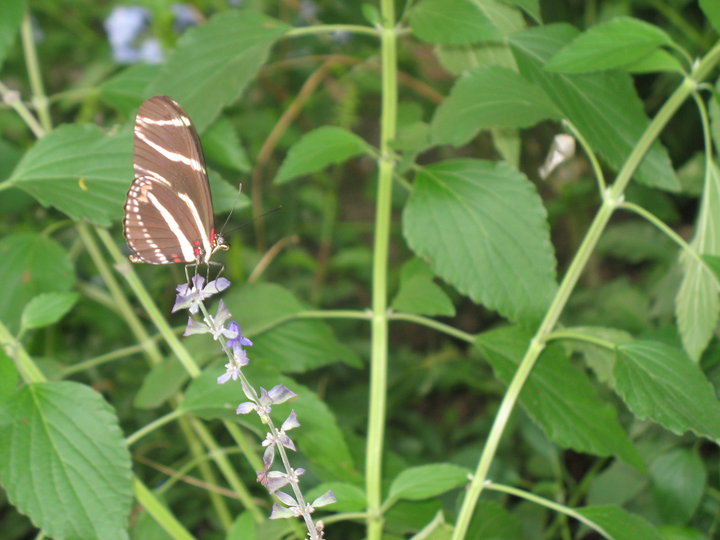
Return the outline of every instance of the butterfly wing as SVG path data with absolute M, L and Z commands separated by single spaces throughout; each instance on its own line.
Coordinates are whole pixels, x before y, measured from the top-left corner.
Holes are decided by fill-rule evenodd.
M 138 111 L 134 129 L 134 180 L 127 194 L 125 205 L 124 232 L 128 244 L 132 251 L 131 261 L 155 264 L 206 262 L 217 244 L 214 230 L 212 201 L 200 141 L 191 121 L 180 106 L 168 96 L 156 96 L 144 102 Z

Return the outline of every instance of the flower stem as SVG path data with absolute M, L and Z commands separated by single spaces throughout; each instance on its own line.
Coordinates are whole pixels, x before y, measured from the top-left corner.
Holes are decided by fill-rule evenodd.
M 372 307 L 371 332 L 372 338 L 370 368 L 370 383 L 368 433 L 366 447 L 366 491 L 368 507 L 367 540 L 379 540 L 382 535 L 383 519 L 381 513 L 382 491 L 382 457 L 386 411 L 388 340 L 387 273 L 391 218 L 392 182 L 395 165 L 391 144 L 396 135 L 397 119 L 397 48 L 395 23 L 394 0 L 381 0 L 382 31 L 381 35 L 382 81 L 382 101 L 380 147 L 373 262 Z

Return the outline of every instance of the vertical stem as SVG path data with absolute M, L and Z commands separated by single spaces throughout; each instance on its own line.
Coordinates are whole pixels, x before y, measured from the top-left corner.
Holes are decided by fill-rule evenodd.
M 366 455 L 366 489 L 368 504 L 367 540 L 379 540 L 382 535 L 383 521 L 381 513 L 382 458 L 386 405 L 388 345 L 387 280 L 387 271 L 391 215 L 392 183 L 394 168 L 391 144 L 396 135 L 397 92 L 397 62 L 394 0 L 381 0 L 382 29 L 381 33 L 382 89 L 381 136 L 376 211 L 373 264 L 372 321 L 371 325 L 372 341 L 370 372 L 369 416 Z
M 52 130 L 52 124 L 48 108 L 48 101 L 44 89 L 34 39 L 31 19 L 29 11 L 26 13 L 21 26 L 21 36 L 27 69 L 33 96 L 31 101 L 35 107 L 44 131 L 48 132 Z

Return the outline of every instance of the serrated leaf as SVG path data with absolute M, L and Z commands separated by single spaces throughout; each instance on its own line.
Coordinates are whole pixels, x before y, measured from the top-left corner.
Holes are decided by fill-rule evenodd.
M 720 33 L 720 4 L 715 0 L 699 0 L 699 4 L 701 9 L 711 24 L 714 28 L 716 32 Z
M 427 264 L 418 259 L 412 259 L 404 264 L 401 273 L 399 290 L 392 304 L 393 310 L 430 316 L 455 316 L 455 308 L 447 294 L 433 281 L 434 276 Z
M 586 74 L 567 74 L 553 73 L 544 69 L 545 62 L 579 33 L 571 27 L 563 24 L 553 24 L 520 32 L 510 36 L 510 42 L 520 71 L 524 77 L 542 87 L 560 111 L 582 134 L 596 151 L 605 158 L 611 167 L 619 169 L 627 158 L 649 123 L 642 103 L 637 96 L 631 78 L 627 74 L 615 71 Z M 647 152 L 636 172 L 638 180 L 647 185 L 671 191 L 678 191 L 680 186 L 666 150 L 656 141 Z
M 255 11 L 247 10 L 231 10 L 216 14 L 207 23 L 188 30 L 181 38 L 148 91 L 148 95 L 166 94 L 182 104 L 199 132 L 203 132 L 217 117 L 221 109 L 237 99 L 265 61 L 274 42 L 290 28 L 284 23 Z
M 286 403 L 273 407 L 273 418 L 280 426 L 292 409 L 296 411 L 301 427 L 289 433 L 305 457 L 313 462 L 313 472 L 325 479 L 357 482 L 361 476 L 354 469 L 354 463 L 347 444 L 332 412 L 327 406 L 314 392 L 280 373 L 270 366 L 261 366 L 254 356 L 254 348 L 249 348 L 248 353 L 252 362 L 242 370 L 255 388 L 262 387 L 269 389 L 278 384 L 285 385 L 299 396 Z M 218 418 L 237 419 L 236 408 L 242 402 L 247 401 L 239 383 L 229 382 L 219 386 L 216 381 L 222 370 L 214 367 L 203 371 L 202 375 L 191 382 L 181 406 L 181 410 L 207 418 Z M 258 417 L 249 415 L 243 419 L 261 426 Z M 324 470 L 326 475 L 319 474 Z
M 352 157 L 363 154 L 368 150 L 368 146 L 363 139 L 346 129 L 334 126 L 326 126 L 314 130 L 304 135 L 290 150 L 286 158 L 282 164 L 275 179 L 275 183 L 282 184 L 298 177 L 319 171 L 332 164 L 341 163 Z
M 26 329 L 37 328 L 50 325 L 58 321 L 68 312 L 73 308 L 79 297 L 78 293 L 64 292 L 52 292 L 41 294 L 32 298 L 24 308 L 21 319 L 21 327 Z
M 7 236 L 0 241 L 0 281 L 3 285 L 4 292 L 0 297 L 0 319 L 14 331 L 18 328 L 22 310 L 31 298 L 45 292 L 63 292 L 69 290 L 75 278 L 72 262 L 63 247 L 52 239 L 39 234 L 24 233 Z
M 650 476 L 652 483 L 652 491 L 658 510 L 663 517 L 663 523 L 672 523 L 680 525 L 687 523 L 696 511 L 707 488 L 707 475 L 703 461 L 694 448 L 673 448 L 656 457 L 650 465 Z
M 251 167 L 250 163 L 236 131 L 231 122 L 225 118 L 219 118 L 202 134 L 202 143 L 205 156 L 208 160 L 215 161 L 224 166 L 242 172 L 247 172 Z
M 713 441 L 720 441 L 720 404 L 715 395 L 713 388 L 700 369 L 683 351 L 659 342 L 643 341 L 637 341 L 618 345 L 618 353 L 613 373 L 616 381 L 616 389 L 632 412 L 640 419 L 650 419 L 678 434 L 690 430 Z
M 641 517 L 630 513 L 622 508 L 612 505 L 604 506 L 591 506 L 575 509 L 578 513 L 600 526 L 607 535 L 614 540 L 636 540 L 641 538 L 644 540 L 663 540 L 663 536 L 651 524 Z
M 259 284 L 231 289 L 224 299 L 225 303 L 241 326 L 244 333 L 254 341 L 251 357 L 270 364 L 275 368 L 283 372 L 302 372 L 335 362 L 342 361 L 357 367 L 361 365 L 356 353 L 338 341 L 327 324 L 317 320 L 293 320 L 278 324 L 287 318 L 304 310 L 303 306 L 290 292 L 275 284 Z
M 1 67 L 12 45 L 19 30 L 25 10 L 26 3 L 25 0 L 10 0 L 8 1 L 0 2 L 0 67 Z
M 470 471 L 463 467 L 448 463 L 439 463 L 408 468 L 399 473 L 390 485 L 388 497 L 392 499 L 420 500 L 438 496 L 448 491 L 468 484 Z
M 420 39 L 427 42 L 439 44 L 458 44 L 473 43 L 501 38 L 501 34 L 478 6 L 468 0 L 423 0 L 414 6 L 411 11 L 409 21 L 414 34 Z
M 534 187 L 525 176 L 507 164 L 468 159 L 461 159 L 438 163 L 424 168 L 418 175 L 403 215 L 403 233 L 412 251 L 427 260 L 437 275 L 477 302 L 498 311 L 510 320 L 532 324 L 542 317 L 555 291 L 555 263 L 546 220 L 546 212 Z
M 122 216 L 122 206 L 133 176 L 132 169 L 132 138 L 129 131 L 108 135 L 95 126 L 64 125 L 59 127 L 38 141 L 24 156 L 7 181 L 29 193 L 45 206 L 52 206 L 76 220 L 86 219 L 102 226 L 109 226 L 112 219 Z
M 718 298 L 720 287 L 717 277 L 705 264 L 683 252 L 681 259 L 684 275 L 676 299 L 676 315 L 683 346 L 693 360 L 697 362 L 713 335 L 718 322 L 718 312 L 720 305 Z M 696 251 L 705 255 L 714 256 L 720 255 L 720 172 L 712 160 L 708 160 L 702 201 L 694 238 L 691 244 Z
M 617 413 L 612 405 L 599 399 L 596 391 L 585 373 L 572 366 L 560 345 L 550 343 L 542 353 L 520 394 L 520 403 L 531 418 L 542 427 L 549 439 L 566 448 L 601 456 L 614 455 L 641 471 L 645 464 L 618 421 Z M 506 384 L 512 379 L 532 337 L 531 333 L 516 327 L 509 327 L 480 334 L 474 343 L 488 359 L 497 377 Z
M 134 114 L 140 105 L 147 97 L 147 87 L 157 76 L 160 70 L 160 66 L 156 64 L 137 63 L 130 66 L 102 83 L 99 88 L 99 98 L 105 103 L 113 107 L 128 119 Z
M 546 63 L 546 70 L 571 73 L 583 73 L 617 68 L 639 61 L 663 45 L 672 45 L 672 39 L 660 28 L 641 20 L 628 17 L 619 17 L 591 27 L 562 48 Z
M 91 538 L 124 539 L 132 500 L 130 456 L 113 410 L 98 393 L 86 386 L 72 382 L 31 383 L 17 390 L 11 398 L 0 404 L 8 413 L 11 423 L 3 426 L 3 435 L 0 439 L 0 480 L 11 502 L 49 536 L 55 538 Z
M 521 8 L 537 22 L 542 22 L 542 19 L 540 9 L 540 4 L 539 0 L 501 0 L 502 2 L 507 4 L 516 6 Z
M 478 69 L 459 79 L 453 87 L 450 94 L 436 110 L 432 124 L 432 138 L 434 143 L 448 143 L 458 146 L 466 143 L 481 130 L 492 127 L 529 127 L 545 119 L 561 117 L 559 112 L 541 88 L 525 79 L 519 74 L 507 68 L 490 66 Z

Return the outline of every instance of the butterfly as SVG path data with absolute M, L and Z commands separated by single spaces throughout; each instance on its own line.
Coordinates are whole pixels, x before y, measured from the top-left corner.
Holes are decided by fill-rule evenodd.
M 216 234 L 211 194 L 200 141 L 192 122 L 178 103 L 166 96 L 155 96 L 142 103 L 137 113 L 134 128 L 134 179 L 126 196 L 123 225 L 125 238 L 131 251 L 130 260 L 137 263 L 162 264 L 180 263 L 193 264 L 208 264 L 215 251 L 229 249 L 222 236 Z

